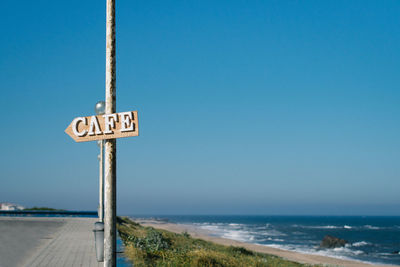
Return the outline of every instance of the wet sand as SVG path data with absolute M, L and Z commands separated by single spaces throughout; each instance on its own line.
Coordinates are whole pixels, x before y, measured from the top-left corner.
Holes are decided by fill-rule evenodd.
M 211 236 L 212 232 L 194 227 L 190 225 L 178 224 L 171 223 L 153 220 L 133 219 L 136 222 L 144 226 L 150 226 L 155 228 L 162 229 L 177 233 L 187 232 L 193 237 L 224 245 L 240 246 L 254 251 L 278 256 L 291 261 L 309 264 L 321 264 L 325 266 L 361 267 L 382 267 L 399 266 L 397 265 L 379 265 L 369 264 L 361 262 L 334 258 L 325 256 L 306 254 L 290 251 L 283 250 L 261 245 L 253 244 L 217 237 Z

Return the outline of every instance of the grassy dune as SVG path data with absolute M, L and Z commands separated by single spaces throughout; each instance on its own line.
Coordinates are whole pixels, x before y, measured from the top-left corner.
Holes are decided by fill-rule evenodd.
M 155 229 L 151 227 L 144 227 L 126 218 L 118 218 L 118 223 L 117 228 L 125 246 L 125 255 L 137 266 L 194 266 L 203 267 L 207 266 L 230 267 L 245 266 L 298 267 L 311 266 L 303 264 L 288 261 L 278 257 L 270 255 L 254 252 L 241 247 L 225 246 L 202 240 L 193 238 L 187 233 L 178 234 L 163 230 Z

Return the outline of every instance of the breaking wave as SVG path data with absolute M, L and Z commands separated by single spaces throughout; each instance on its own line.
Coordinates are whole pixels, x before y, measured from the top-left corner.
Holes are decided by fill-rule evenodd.
M 400 233 L 399 221 L 397 218 L 395 223 L 387 222 L 385 218 L 378 222 L 376 218 L 370 220 L 363 218 L 359 219 L 345 218 L 342 220 L 336 217 L 329 221 L 325 218 L 310 218 L 310 222 L 301 217 L 298 221 L 289 218 L 282 217 L 278 220 L 264 221 L 257 222 L 253 221 L 247 223 L 243 220 L 233 221 L 228 221 L 224 218 L 226 222 L 211 222 L 191 223 L 200 228 L 210 231 L 211 235 L 229 239 L 303 253 L 311 254 L 378 264 L 400 264 L 400 254 L 396 253 L 399 249 L 395 239 L 387 241 L 387 236 L 398 236 Z M 330 235 L 350 241 L 345 247 L 329 249 L 323 249 L 319 246 L 325 235 Z
M 364 246 L 371 245 L 371 243 L 364 241 L 359 241 L 361 242 L 356 242 L 351 244 L 351 246 L 355 247 L 359 247 Z

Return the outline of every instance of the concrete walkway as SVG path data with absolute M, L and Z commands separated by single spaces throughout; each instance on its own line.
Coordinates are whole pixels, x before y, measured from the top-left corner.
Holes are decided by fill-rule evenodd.
M 34 217 L 0 217 L 0 267 L 9 267 L 18 266 L 34 267 L 38 266 L 42 267 L 81 266 L 87 267 L 98 266 L 103 266 L 103 263 L 98 263 L 96 260 L 93 229 L 97 218 L 51 217 L 42 218 Z

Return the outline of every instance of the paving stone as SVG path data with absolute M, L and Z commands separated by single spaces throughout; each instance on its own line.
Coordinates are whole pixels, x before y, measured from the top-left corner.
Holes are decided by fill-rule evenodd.
M 77 266 L 92 267 L 100 267 L 104 264 L 97 262 L 96 258 L 93 229 L 97 218 L 59 217 L 61 218 L 49 217 L 44 218 L 32 217 L 0 217 L 0 244 L 9 244 L 0 253 L 0 267 L 7 267 L 19 266 L 30 267 L 56 267 L 60 266 L 73 267 Z M 18 253 L 16 258 L 15 253 Z

